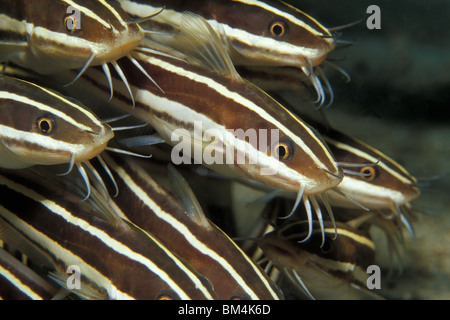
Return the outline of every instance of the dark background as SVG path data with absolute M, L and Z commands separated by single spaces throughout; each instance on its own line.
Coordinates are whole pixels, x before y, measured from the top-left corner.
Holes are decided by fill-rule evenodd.
M 449 162 L 450 154 L 450 5 L 449 0 L 419 1 L 360 1 L 303 0 L 287 2 L 295 5 L 318 20 L 327 27 L 341 26 L 360 19 L 364 19 L 360 24 L 343 30 L 341 39 L 353 41 L 353 46 L 333 51 L 329 57 L 338 60 L 337 64 L 348 72 L 352 80 L 347 84 L 341 75 L 327 68 L 327 74 L 335 92 L 335 103 L 326 111 L 333 126 L 370 144 L 398 161 L 412 174 L 421 179 L 438 176 L 437 180 L 427 181 L 420 198 L 412 203 L 421 213 L 415 226 L 416 241 L 408 241 L 404 257 L 404 271 L 385 283 L 384 290 L 387 297 L 410 299 L 450 299 L 450 196 Z M 368 6 L 374 4 L 381 8 L 381 30 L 369 30 L 366 25 Z

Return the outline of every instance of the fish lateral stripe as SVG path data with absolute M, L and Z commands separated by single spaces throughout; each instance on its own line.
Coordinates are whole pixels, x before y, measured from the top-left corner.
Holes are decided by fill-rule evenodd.
M 284 18 L 290 22 L 299 26 L 307 30 L 313 34 L 320 36 L 324 35 L 316 29 L 311 27 L 309 24 L 302 20 L 298 19 L 298 18 L 263 1 L 247 0 L 232 0 L 234 1 L 243 3 L 249 5 L 257 6 Z M 321 25 L 317 21 L 313 19 L 298 9 L 283 2 L 281 2 L 289 7 L 302 14 L 305 15 L 312 20 L 318 24 L 316 25 Z M 330 36 L 329 32 L 325 29 L 321 30 Z
M 377 185 L 363 181 L 359 179 L 350 177 L 351 176 L 345 176 L 342 182 L 337 188 L 340 189 L 345 190 L 345 193 L 352 194 L 361 194 L 361 192 L 368 198 L 359 200 L 362 202 L 367 202 L 369 203 L 373 201 L 379 203 L 378 206 L 382 205 L 384 208 L 392 206 L 392 204 L 396 203 L 401 204 L 405 202 L 405 197 L 401 192 L 391 188 L 387 186 Z
M 140 62 L 146 69 L 157 68 L 162 68 L 165 72 L 169 72 L 174 74 L 178 77 L 186 78 L 190 82 L 194 81 L 214 92 L 225 100 L 231 100 L 235 104 L 241 106 L 247 110 L 254 113 L 256 117 L 263 119 L 285 134 L 302 149 L 316 166 L 334 173 L 338 174 L 339 168 L 337 168 L 335 159 L 327 147 L 315 132 L 313 128 L 299 120 L 299 118 L 275 101 L 276 105 L 289 115 L 296 124 L 300 125 L 308 137 L 313 139 L 316 145 L 320 146 L 321 157 L 323 156 L 328 165 L 321 161 L 318 157 L 305 143 L 305 142 L 277 120 L 275 116 L 270 114 L 264 109 L 240 94 L 236 91 L 231 90 L 224 84 L 218 82 L 213 78 L 189 70 L 176 62 L 171 62 L 142 54 L 136 55 Z M 136 109 L 132 111 L 138 116 L 142 116 L 142 114 L 151 114 L 148 120 L 153 117 L 159 117 L 176 125 L 185 128 L 191 128 L 193 120 L 198 120 L 202 122 L 204 128 L 211 126 L 212 128 L 217 127 L 218 124 L 206 114 L 194 110 L 189 105 L 185 105 L 183 101 L 171 100 L 162 93 L 148 89 L 146 85 L 136 81 L 130 83 L 132 89 L 135 93 Z M 103 90 L 108 90 L 106 80 L 98 79 L 99 70 L 95 74 L 91 73 L 83 78 L 89 77 L 88 81 Z M 301 176 L 301 182 L 311 182 L 309 178 L 296 171 L 292 171 L 286 164 L 276 161 L 276 167 L 280 171 L 285 170 L 290 171 L 292 175 Z M 247 141 L 243 141 L 247 150 L 255 149 Z M 121 96 L 127 97 L 122 88 L 115 89 L 121 92 Z M 178 111 L 174 112 L 168 112 L 171 108 Z M 191 119 L 191 122 L 186 123 L 186 119 Z M 152 101 L 151 106 L 147 101 Z M 182 109 L 185 113 L 179 111 Z
M 56 203 L 43 197 L 35 191 L 0 176 L 0 184 L 3 184 L 30 199 L 41 204 L 48 209 L 49 213 L 51 212 L 61 219 L 65 220 L 69 224 L 79 228 L 84 232 L 96 238 L 113 251 L 130 259 L 140 264 L 159 277 L 163 281 L 182 299 L 189 300 L 189 294 L 185 293 L 167 273 L 148 259 L 125 244 L 123 244 L 112 237 L 104 231 L 99 229 L 84 219 L 75 216 L 70 212 Z M 66 255 L 72 255 L 71 251 L 62 247 L 57 242 L 36 230 L 35 232 L 40 233 L 40 237 L 46 237 L 51 244 L 59 250 L 67 252 Z M 107 277 L 102 276 L 104 280 L 109 282 L 111 287 L 118 295 L 123 296 L 127 295 L 116 288 Z M 84 265 L 88 265 L 82 258 L 78 257 L 79 261 Z M 91 266 L 92 269 L 99 275 L 99 271 L 97 271 Z M 160 244 L 160 248 L 167 252 L 167 249 L 163 249 Z M 28 225 L 28 228 L 34 229 L 32 226 Z M 192 274 L 187 276 L 194 277 Z M 172 254 L 171 258 L 175 259 Z M 60 253 L 58 257 L 62 256 Z M 24 221 L 22 224 L 26 224 Z
M 18 34 L 16 35 L 21 35 L 23 40 L 26 40 L 26 30 L 25 25 L 23 22 L 13 18 L 4 13 L 0 13 L 0 28 L 1 32 L 5 33 L 5 35 L 9 33 Z
M 316 55 L 316 49 L 303 46 L 296 45 L 292 45 L 287 42 L 282 41 L 266 37 L 262 37 L 258 35 L 253 34 L 241 29 L 234 28 L 228 25 L 221 25 L 224 31 L 224 33 L 235 41 L 244 43 L 247 46 L 248 50 L 255 47 L 266 50 L 268 52 L 273 52 L 276 54 L 291 55 L 314 56 Z M 212 20 L 207 20 L 211 25 L 215 25 L 217 23 Z M 284 46 L 280 46 L 280 42 L 283 42 Z
M 2 271 L 0 271 L 0 294 L 4 294 L 10 299 L 17 299 L 48 300 L 56 296 L 59 289 L 50 282 L 43 276 L 37 273 L 28 265 L 29 261 L 28 259 L 24 259 L 24 255 L 19 258 L 5 248 L 1 248 L 1 242 L 0 244 L 0 266 L 9 272 L 13 276 L 8 278 L 3 272 L 3 280 L 1 279 Z M 31 291 L 32 295 L 26 293 Z M 19 285 L 14 285 L 14 282 Z M 21 289 L 22 286 L 25 290 Z M 14 281 L 10 279 L 15 279 Z
M 233 267 L 222 257 L 217 253 L 211 249 L 194 235 L 185 224 L 175 218 L 169 213 L 162 208 L 149 197 L 143 189 L 136 184 L 132 177 L 129 176 L 126 171 L 122 168 L 112 159 L 108 158 L 108 162 L 113 169 L 136 196 L 158 216 L 158 218 L 169 224 L 175 229 L 193 246 L 201 253 L 208 256 L 219 263 L 238 283 L 252 299 L 259 299 L 257 296 L 245 281 Z M 270 289 L 270 286 L 262 275 L 261 278 Z M 272 296 L 277 297 L 275 293 L 271 290 Z M 259 275 L 259 271 L 256 268 L 256 270 Z
M 70 123 L 81 130 L 86 131 L 96 131 L 91 127 L 85 126 L 66 114 L 50 106 L 48 106 L 37 101 L 28 98 L 24 96 L 13 93 L 2 91 L 0 91 L 0 99 L 11 100 L 17 101 L 17 102 L 32 106 L 42 111 L 48 112 L 54 114 L 59 117 Z
M 242 96 L 237 92 L 232 91 L 224 85 L 217 82 L 212 79 L 199 74 L 192 72 L 174 64 L 169 63 L 160 59 L 143 55 L 139 55 L 141 61 L 145 63 L 146 60 L 153 65 L 161 67 L 168 71 L 191 80 L 205 85 L 212 89 L 221 95 L 253 112 L 260 117 L 269 122 L 285 134 L 295 143 L 310 157 L 319 168 L 330 170 L 326 166 L 306 144 L 290 130 L 281 123 L 262 108 L 257 105 L 253 102 Z M 321 145 L 323 144 L 312 131 L 310 127 L 300 121 L 296 116 L 280 105 L 279 106 L 292 116 L 303 129 L 307 131 L 314 140 Z M 325 147 L 322 147 L 323 152 L 327 155 L 329 161 L 333 163 L 335 162 L 333 157 Z M 138 89 L 143 89 L 138 87 Z
M 17 218 L 19 215 L 0 204 L 0 219 L 14 227 L 20 234 L 43 252 L 50 259 L 54 261 L 60 260 L 69 265 L 80 265 L 84 266 L 83 276 L 89 279 L 96 279 L 96 281 L 102 283 L 103 287 L 108 288 L 110 292 L 114 292 L 117 298 L 129 300 L 133 298 L 121 291 L 105 276 L 94 267 L 87 263 L 78 255 L 64 247 L 51 237 L 33 226 L 22 219 Z M 8 179 L 0 174 L 0 184 L 9 189 L 22 195 L 22 196 L 38 203 L 42 206 L 46 208 L 47 201 L 38 194 L 34 191 L 22 185 Z M 36 200 L 32 197 L 41 197 Z M 50 209 L 49 214 L 54 213 Z M 56 268 L 60 267 L 55 265 Z
M 69 100 L 65 97 L 60 94 L 58 94 L 52 90 L 43 87 L 31 82 L 28 82 L 24 80 L 21 80 L 41 90 L 45 93 L 59 100 L 63 103 L 70 106 L 75 109 L 82 113 L 91 121 L 95 124 L 101 127 L 103 126 L 102 122 L 92 113 L 90 112 L 86 109 Z
M 338 235 L 341 235 L 349 238 L 353 240 L 362 245 L 366 246 L 372 250 L 375 250 L 375 246 L 373 242 L 373 241 L 366 237 L 359 235 L 358 234 L 342 228 L 337 228 L 336 231 Z M 330 234 L 334 234 L 336 229 L 332 228 L 325 228 L 325 232 Z
M 135 184 L 132 178 L 128 175 L 121 168 L 116 166 L 114 169 L 126 183 L 127 185 L 131 186 L 131 188 L 137 197 L 147 206 L 151 208 L 151 210 L 157 214 L 159 218 L 165 221 L 171 225 L 181 233 L 190 243 L 204 254 L 205 254 L 222 264 L 229 265 L 223 258 L 219 256 L 206 245 L 199 241 L 195 235 L 191 233 L 189 229 L 184 225 L 168 213 L 164 211 L 161 207 L 150 199 L 145 192 L 139 186 Z M 234 275 L 239 279 L 241 283 L 240 283 L 243 288 L 247 288 L 252 299 L 259 299 L 254 294 L 252 290 L 248 288 L 246 284 L 242 284 L 244 280 L 238 275 Z M 226 268 L 230 272 L 231 269 Z M 234 269 L 231 272 L 234 273 Z
M 106 28 L 109 29 L 111 26 L 109 22 L 103 19 L 94 12 L 88 8 L 80 5 L 74 1 L 68 0 L 59 0 L 61 1 L 69 6 L 76 8 L 82 12 L 86 15 L 95 20 L 101 24 Z M 114 10 L 110 10 L 113 9 L 103 1 L 96 0 L 98 1 L 98 2 L 103 4 L 107 9 L 114 13 L 118 13 Z
M 393 176 L 399 180 L 406 184 L 410 184 L 412 183 L 411 179 L 406 177 L 393 169 L 386 164 L 381 158 L 377 158 L 358 148 L 353 147 L 347 144 L 334 140 L 330 138 L 326 138 L 326 141 L 332 144 L 334 147 L 345 150 L 360 157 L 360 158 L 365 159 L 372 163 L 376 163 L 380 167 L 387 171 Z M 400 166 L 396 164 L 396 169 L 400 170 L 405 175 L 405 170 Z M 388 157 L 383 155 L 383 158 L 389 159 Z M 379 152 L 373 149 L 371 149 L 377 153 Z M 392 159 L 391 163 L 395 163 Z M 410 175 L 406 173 L 409 176 Z
M 6 126 L 0 125 L 0 136 L 11 139 L 16 142 L 16 147 L 19 148 L 22 146 L 24 150 L 31 147 L 45 148 L 46 152 L 50 150 L 57 152 L 67 152 L 76 153 L 84 149 L 84 144 L 72 144 L 36 133 L 32 133 L 25 131 L 17 130 L 13 128 Z M 27 146 L 23 144 L 29 144 Z M 38 151 L 37 149 L 34 151 Z
M 127 27 L 127 23 L 123 20 L 123 18 L 118 11 L 109 4 L 104 0 L 99 0 L 99 4 L 100 3 L 105 7 L 115 16 L 122 26 L 126 28 Z
M 4 268 L 0 265 L 0 276 L 2 276 L 9 282 L 14 286 L 21 292 L 28 297 L 33 300 L 42 300 L 44 299 L 31 288 L 21 281 L 21 279 L 16 277 L 15 275 L 8 270 Z
M 16 214 L 10 211 L 1 205 L 0 206 L 0 220 L 4 223 L 8 223 L 14 227 L 22 236 L 39 248 L 50 258 L 56 261 L 58 259 L 62 261 L 66 264 L 74 265 L 81 265 L 84 267 L 84 271 L 83 275 L 90 281 L 90 279 L 95 278 L 97 283 L 102 283 L 102 286 L 109 289 L 108 291 L 115 293 L 116 298 L 127 300 L 133 299 L 132 297 L 118 290 L 110 280 L 95 268 L 87 263 L 80 257 L 71 251 L 66 249 L 53 239 L 49 237 L 21 219 L 17 219 Z

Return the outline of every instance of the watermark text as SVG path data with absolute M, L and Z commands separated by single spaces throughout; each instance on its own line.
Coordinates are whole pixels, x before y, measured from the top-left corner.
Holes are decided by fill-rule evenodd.
M 375 5 L 370 5 L 367 9 L 366 13 L 370 15 L 367 20 L 366 24 L 368 29 L 371 30 L 377 29 L 377 30 L 381 29 L 381 10 L 379 6 Z
M 171 136 L 171 140 L 174 145 L 171 154 L 172 162 L 177 165 L 184 164 L 197 164 L 214 165 L 218 164 L 237 165 L 244 165 L 248 164 L 258 166 L 261 175 L 275 175 L 278 171 L 278 167 L 279 153 L 274 151 L 277 147 L 280 140 L 280 134 L 278 129 L 269 130 L 267 129 L 248 129 L 244 131 L 243 129 L 230 129 L 226 130 L 212 129 L 203 130 L 201 121 L 194 121 L 193 135 L 189 130 L 181 128 L 174 130 Z

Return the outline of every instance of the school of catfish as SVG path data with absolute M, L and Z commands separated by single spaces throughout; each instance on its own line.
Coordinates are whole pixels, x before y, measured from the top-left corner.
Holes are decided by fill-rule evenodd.
M 369 266 L 375 265 L 376 246 L 371 236 L 371 229 L 380 229 L 387 239 L 394 269 L 399 266 L 406 235 L 413 239 L 416 213 L 410 202 L 421 194 L 416 180 L 405 168 L 379 150 L 332 127 L 325 110 L 333 104 L 334 92 L 326 74 L 327 68 L 341 69 L 326 58 L 340 43 L 340 35 L 301 10 L 281 1 L 236 0 L 166 1 L 137 0 L 0 0 L 0 299 L 104 299 L 181 300 L 379 299 L 384 297 L 367 287 Z M 230 189 L 237 185 L 264 195 L 257 201 L 265 205 L 255 220 L 248 219 L 247 234 L 236 234 L 238 217 L 245 217 L 253 203 L 237 208 Z M 296 104 L 284 98 L 285 91 L 297 95 Z M 312 109 L 318 118 L 309 118 Z

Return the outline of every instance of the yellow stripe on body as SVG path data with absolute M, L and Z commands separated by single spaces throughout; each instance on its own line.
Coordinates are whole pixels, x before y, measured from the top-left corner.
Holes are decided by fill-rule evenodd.
M 39 102 L 28 98 L 22 95 L 14 94 L 16 93 L 11 93 L 4 91 L 0 91 L 0 99 L 7 99 L 16 101 L 25 104 L 35 107 L 40 110 L 48 112 L 54 114 L 59 117 L 70 123 L 81 130 L 86 131 L 92 131 L 92 128 L 79 123 L 79 122 L 62 112 L 52 107 Z M 98 122 L 98 120 L 95 121 Z
M 151 199 L 143 189 L 137 185 L 133 179 L 126 173 L 127 172 L 111 159 L 107 158 L 108 162 L 113 169 L 129 187 L 132 192 L 162 220 L 169 224 L 174 228 L 193 246 L 201 253 L 210 257 L 221 265 L 238 283 L 249 295 L 251 299 L 259 299 L 258 297 L 236 270 L 222 257 L 216 252 L 208 247 L 208 245 L 199 240 L 196 235 L 191 232 L 188 227 L 167 212 Z M 255 271 L 260 276 L 261 282 L 262 280 L 275 299 L 279 299 L 278 295 L 273 290 L 265 278 L 261 275 L 259 270 L 243 252 L 239 248 L 239 250 Z M 122 217 L 126 219 L 126 215 L 121 213 Z M 119 213 L 120 209 L 115 205 Z
M 366 246 L 373 250 L 375 250 L 375 246 L 373 242 L 373 241 L 366 237 L 364 237 L 348 230 L 341 228 L 337 228 L 336 230 L 333 228 L 325 228 L 325 233 L 335 234 L 336 231 L 338 235 L 340 235 L 345 236 L 357 242 L 358 243 Z
M 103 243 L 114 251 L 145 266 L 153 273 L 165 282 L 179 295 L 181 299 L 190 300 L 189 295 L 182 290 L 177 284 L 166 272 L 155 265 L 152 261 L 112 238 L 105 232 L 89 224 L 88 222 L 73 215 L 64 208 L 52 201 L 47 199 L 33 190 L 16 183 L 4 177 L 0 176 L 0 184 L 5 185 L 35 201 L 40 203 L 46 207 L 52 212 L 59 216 L 71 224 L 80 228 L 86 232 L 97 238 Z M 89 273 L 85 269 L 82 275 L 88 278 L 99 280 L 115 299 L 128 299 L 132 298 L 127 294 L 118 290 L 111 281 L 92 266 L 86 263 L 82 258 L 77 256 L 70 251 L 64 248 L 55 241 L 37 230 L 22 220 L 15 218 L 15 214 L 0 205 L 3 217 L 20 230 L 35 242 L 40 243 L 44 240 L 47 251 L 53 252 L 57 252 L 56 256 L 60 259 L 67 257 L 76 258 L 69 263 L 71 264 L 89 266 Z M 167 250 L 157 241 L 153 238 L 160 248 L 162 248 L 167 254 Z M 197 277 L 193 274 L 189 274 L 190 279 Z M 178 260 L 171 254 L 170 254 L 170 258 Z M 210 299 L 213 298 L 208 294 Z
M 381 157 L 388 159 L 392 163 L 397 165 L 396 168 L 403 172 L 405 175 L 410 176 L 404 169 L 393 160 L 383 154 L 380 154 L 380 158 L 376 158 L 359 149 L 353 147 L 341 142 L 334 140 L 330 138 L 326 137 L 326 141 L 333 144 L 337 148 L 344 150 L 356 155 L 361 158 L 369 161 L 369 163 L 373 163 L 382 168 L 388 172 L 402 182 L 406 184 L 411 184 L 411 180 L 401 175 L 397 172 L 391 168 L 382 161 Z M 371 150 L 376 153 L 381 153 L 377 150 L 361 142 L 360 143 Z
M 85 7 L 81 6 L 74 1 L 68 0 L 60 0 L 63 2 L 72 7 L 76 8 L 82 12 L 86 15 L 95 20 L 104 26 L 106 27 L 104 28 L 110 29 L 111 26 L 109 22 L 103 19 L 91 10 Z M 103 2 L 105 1 L 99 1 L 107 7 L 110 7 L 108 4 L 108 6 Z
M 212 79 L 174 65 L 154 57 L 139 55 L 140 59 L 145 60 L 152 64 L 156 65 L 167 70 L 168 71 L 187 78 L 199 83 L 206 85 L 215 91 L 245 108 L 254 112 L 270 123 L 281 130 L 311 158 L 319 168 L 327 170 L 326 166 L 320 161 L 314 153 L 304 142 L 285 126 L 265 111 L 265 110 L 236 92 L 231 91 L 225 86 L 216 82 Z M 279 104 L 279 106 L 294 118 L 300 126 L 301 125 L 318 144 L 322 144 L 322 143 L 313 132 L 310 127 L 299 121 L 297 116 L 292 113 Z M 141 88 L 140 92 L 136 94 L 136 99 L 140 101 L 139 97 L 145 103 L 147 97 L 140 97 L 139 93 L 154 96 L 148 92 L 143 93 Z M 161 110 L 166 110 L 164 102 L 171 102 L 167 99 L 161 98 L 161 104 L 155 104 L 156 106 L 161 105 Z M 330 160 L 334 163 L 333 157 L 326 148 L 322 147 L 323 151 L 327 154 Z M 175 117 L 179 114 L 183 113 L 172 113 L 171 115 Z M 198 119 L 200 120 L 204 115 L 199 115 Z M 182 121 L 186 118 L 178 118 L 178 120 Z M 182 107 L 190 109 L 187 105 Z
M 16 276 L 0 265 L 0 275 L 4 276 L 8 281 L 12 284 L 21 292 L 33 300 L 43 300 L 43 298 L 35 292 L 28 286 L 25 284 L 18 278 Z
M 232 1 L 260 7 L 266 10 L 282 17 L 294 24 L 298 25 L 312 33 L 316 35 L 320 36 L 323 35 L 313 28 L 311 28 L 308 24 L 292 15 L 276 8 L 270 5 L 263 1 L 253 0 L 232 0 Z M 316 20 L 307 15 L 302 11 L 284 2 L 281 2 L 284 4 L 298 12 L 306 16 L 315 22 L 320 25 Z M 330 35 L 326 29 L 322 30 L 328 35 Z

